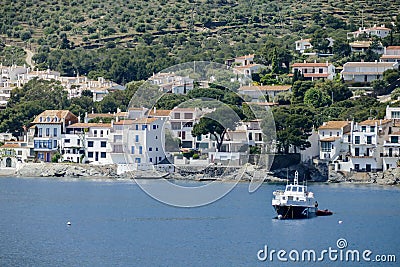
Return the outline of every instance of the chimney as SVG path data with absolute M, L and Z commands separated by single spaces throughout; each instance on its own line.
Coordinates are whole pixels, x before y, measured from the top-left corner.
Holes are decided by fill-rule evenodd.
M 156 107 L 154 105 L 153 112 L 155 116 L 156 113 Z
M 114 124 L 114 120 L 112 118 L 111 123 L 111 128 L 113 128 Z

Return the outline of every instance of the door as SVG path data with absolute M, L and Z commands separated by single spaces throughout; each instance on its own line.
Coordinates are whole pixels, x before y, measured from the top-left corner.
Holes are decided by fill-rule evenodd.
M 99 152 L 95 152 L 95 161 L 98 161 L 99 159 Z
M 355 148 L 355 156 L 359 156 L 359 151 L 360 149 L 359 148 Z
M 367 172 L 371 172 L 371 164 L 366 164 L 366 170 Z
M 6 161 L 6 167 L 11 167 L 12 163 L 12 162 L 11 158 L 7 158 Z

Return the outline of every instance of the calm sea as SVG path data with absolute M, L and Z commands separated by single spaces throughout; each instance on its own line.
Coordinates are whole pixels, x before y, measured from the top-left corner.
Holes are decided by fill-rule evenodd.
M 199 208 L 175 208 L 153 200 L 132 182 L 1 178 L 0 183 L 0 266 L 399 266 L 400 258 L 400 189 L 396 187 L 382 187 L 343 185 L 310 185 L 309 189 L 315 193 L 321 208 L 329 208 L 336 213 L 332 216 L 301 220 L 277 220 L 271 205 L 272 191 L 283 186 L 266 184 L 253 194 L 248 193 L 248 184 L 240 184 L 229 194 L 215 203 Z M 360 252 L 360 263 L 352 260 L 349 250 Z M 392 262 L 395 254 L 397 262 L 376 263 L 375 256 Z M 309 253 L 312 261 L 311 250 L 316 252 L 316 261 L 306 262 Z M 280 261 L 275 252 L 269 257 L 271 250 L 283 250 Z M 368 255 L 369 262 L 363 260 L 362 255 L 366 250 Z M 264 258 L 266 246 L 268 258 Z M 300 260 L 295 262 L 297 252 Z M 347 253 L 350 261 L 345 261 Z M 67 226 L 69 220 L 73 225 Z M 306 249 L 303 262 L 302 255 Z

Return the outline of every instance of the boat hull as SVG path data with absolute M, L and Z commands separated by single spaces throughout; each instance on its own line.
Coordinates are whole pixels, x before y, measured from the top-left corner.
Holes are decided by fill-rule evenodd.
M 310 218 L 316 216 L 316 212 L 317 208 L 315 207 L 301 206 L 297 206 L 277 205 L 273 205 L 274 208 L 278 215 L 278 218 L 287 219 L 299 219 Z

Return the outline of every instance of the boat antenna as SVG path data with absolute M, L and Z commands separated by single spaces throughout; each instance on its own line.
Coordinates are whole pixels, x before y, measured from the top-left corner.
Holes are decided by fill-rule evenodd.
M 287 180 L 287 186 L 289 183 L 289 176 L 288 178 L 289 174 L 288 167 L 287 169 L 287 177 L 286 182 Z

